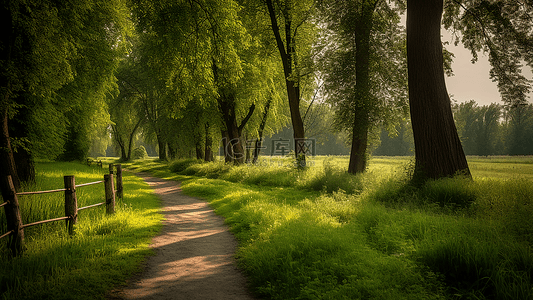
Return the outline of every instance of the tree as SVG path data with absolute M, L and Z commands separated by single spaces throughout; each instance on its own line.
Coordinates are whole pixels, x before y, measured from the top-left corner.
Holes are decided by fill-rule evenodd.
M 501 114 L 501 106 L 494 103 L 488 106 L 479 107 L 475 101 L 471 100 L 454 106 L 454 116 L 459 135 L 466 155 L 492 155 L 496 154 L 496 147 L 499 137 L 498 131 L 500 126 L 499 121 Z
M 300 110 L 302 78 L 306 75 L 306 71 L 304 67 L 306 47 L 310 46 L 305 44 L 305 32 L 309 27 L 314 8 L 312 1 L 294 1 L 290 0 L 280 1 L 264 0 L 271 23 L 271 29 L 275 39 L 283 67 L 284 74 L 292 125 L 295 148 L 295 154 L 301 167 L 305 167 L 305 134 L 304 125 Z
M 530 1 L 512 0 L 505 1 L 471 0 L 462 0 L 447 1 L 444 9 L 442 0 L 423 1 L 419 0 L 408 0 L 407 8 L 409 88 L 416 160 L 415 175 L 419 178 L 436 178 L 452 176 L 458 172 L 470 176 L 467 162 L 451 117 L 450 103 L 442 74 L 442 45 L 440 39 L 440 28 L 443 11 L 445 12 L 443 22 L 445 27 L 453 30 L 456 35 L 456 43 L 460 42 L 458 32 L 462 33 L 461 41 L 473 54 L 473 61 L 477 61 L 477 53 L 481 51 L 487 52 L 492 68 L 490 72 L 491 78 L 497 81 L 502 98 L 507 106 L 515 107 L 525 103 L 527 95 L 531 88 L 531 84 L 522 73 L 522 61 L 533 67 L 533 55 L 530 50 L 533 44 L 533 34 L 530 29 L 533 24 L 533 20 L 530 15 L 533 5 Z
M 533 104 L 524 104 L 522 105 L 518 105 L 510 109 L 508 113 L 510 118 L 508 126 L 507 142 L 508 152 L 511 155 L 533 155 Z
M 130 52 L 130 57 L 122 61 L 116 75 L 118 80 L 119 94 L 110 96 L 109 111 L 111 119 L 111 132 L 114 140 L 120 151 L 120 156 L 122 161 L 130 161 L 135 139 L 135 137 L 143 123 L 147 121 L 146 116 L 143 112 L 140 99 L 142 93 L 135 84 L 137 83 L 135 78 L 131 75 L 135 72 L 132 61 L 133 59 Z
M 338 127 L 349 132 L 351 137 L 351 147 L 348 173 L 360 173 L 366 169 L 367 149 L 369 142 L 369 132 L 380 124 L 388 128 L 406 114 L 407 88 L 405 77 L 405 43 L 399 23 L 400 19 L 398 14 L 402 7 L 395 9 L 385 1 L 366 0 L 354 1 L 324 1 L 321 6 L 328 35 L 323 52 L 325 59 L 324 78 L 328 99 L 336 109 L 336 123 Z
M 248 33 L 244 24 L 253 24 L 244 20 L 248 15 L 241 12 L 241 7 L 234 0 L 214 1 L 197 0 L 199 1 L 165 1 L 161 2 L 145 1 L 134 2 L 134 13 L 143 45 L 140 56 L 146 58 L 146 68 L 154 69 L 154 73 L 164 84 L 159 90 L 166 89 L 166 109 L 169 113 L 169 117 L 179 119 L 188 111 L 194 112 L 193 116 L 198 116 L 198 130 L 188 131 L 198 137 L 205 136 L 205 146 L 212 144 L 213 128 L 219 128 L 222 136 L 228 143 L 226 160 L 239 164 L 244 161 L 244 150 L 241 138 L 244 128 L 254 118 L 256 107 L 263 106 L 266 101 L 270 73 L 261 73 L 264 69 L 262 65 L 256 63 L 265 58 L 260 56 L 262 51 L 257 51 L 261 46 L 256 43 Z M 208 115 L 198 110 L 209 110 L 214 107 L 218 111 L 214 114 L 210 110 Z M 193 138 L 198 142 L 195 147 L 200 151 L 200 139 Z M 204 131 L 211 132 L 209 135 L 199 134 Z M 192 102 L 198 102 L 193 105 L 188 104 Z
M 445 86 L 443 52 L 440 32 L 443 9 L 443 0 L 407 0 L 407 54 L 410 110 L 415 148 L 415 173 L 413 178 L 414 182 L 428 178 L 436 178 L 452 176 L 460 172 L 466 176 L 471 176 L 453 118 L 450 99 Z
M 95 133 L 98 126 L 92 126 L 101 114 L 105 116 L 103 97 L 112 87 L 114 66 L 123 49 L 121 41 L 128 27 L 127 10 L 122 0 L 108 1 L 94 0 L 67 4 L 50 1 L 9 1 L 0 8 L 2 36 L 0 43 L 1 60 L 0 81 L 1 90 L 0 111 L 3 127 L 1 138 L 4 149 L 1 154 L 1 176 L 12 175 L 17 187 L 19 182 L 15 166 L 9 132 L 10 120 L 16 134 L 18 166 L 23 166 L 24 179 L 31 179 L 33 156 L 37 153 L 43 154 L 42 147 L 47 137 L 54 136 L 54 142 L 49 145 L 58 146 L 58 134 L 37 135 L 41 132 L 59 132 L 60 139 L 70 141 L 62 143 L 63 154 L 86 151 L 80 155 L 85 156 L 89 146 L 90 135 Z M 47 116 L 41 112 L 51 113 L 49 116 L 60 122 L 42 122 Z M 35 124 L 46 125 L 45 130 L 36 128 Z M 29 116 L 20 117 L 22 112 L 32 112 Z M 78 149 L 70 149 L 73 145 Z

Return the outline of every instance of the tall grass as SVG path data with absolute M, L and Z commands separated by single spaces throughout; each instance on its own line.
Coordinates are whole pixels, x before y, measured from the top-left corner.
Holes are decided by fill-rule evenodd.
M 115 215 L 107 216 L 103 206 L 80 211 L 78 215 L 78 223 L 75 227 L 75 236 L 69 236 L 66 231 L 64 222 L 56 222 L 25 228 L 25 242 L 26 250 L 22 256 L 11 259 L 5 246 L 6 240 L 0 240 L 0 298 L 5 299 L 103 299 L 110 289 L 125 282 L 138 267 L 140 263 L 151 251 L 148 246 L 150 240 L 160 229 L 161 217 L 158 200 L 142 180 L 128 173 L 123 173 L 124 191 L 124 200 L 117 202 Z M 75 175 L 77 184 L 102 180 L 105 169 L 96 168 L 73 163 L 37 163 L 37 181 L 35 185 L 25 186 L 24 190 L 44 190 L 62 188 L 64 175 Z M 20 203 L 23 222 L 27 223 L 57 217 L 64 215 L 64 201 L 62 193 L 33 196 L 20 196 Z M 104 193 L 103 184 L 77 188 L 78 207 L 102 202 Z M 5 231 L 4 213 L 0 212 L 0 231 Z
M 354 176 L 346 173 L 347 158 L 317 158 L 314 165 L 303 172 L 282 164 L 264 164 L 260 166 L 230 166 L 220 163 L 193 163 L 181 169 L 182 188 L 187 193 L 207 199 L 219 214 L 225 217 L 240 242 L 238 254 L 240 265 L 247 273 L 256 291 L 266 298 L 281 299 L 533 299 L 533 268 L 532 241 L 533 186 L 529 177 L 529 158 L 515 159 L 509 164 L 501 163 L 502 157 L 494 164 L 486 166 L 487 161 L 476 157 L 470 163 L 474 180 L 459 178 L 431 181 L 418 188 L 408 185 L 409 158 L 373 158 L 366 174 Z

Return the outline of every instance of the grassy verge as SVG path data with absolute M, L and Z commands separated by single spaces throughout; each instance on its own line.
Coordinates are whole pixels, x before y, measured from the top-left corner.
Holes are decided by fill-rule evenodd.
M 506 164 L 501 158 L 491 164 L 484 158 L 472 158 L 471 165 L 475 180 L 449 179 L 429 182 L 419 190 L 406 185 L 409 160 L 404 158 L 373 158 L 367 174 L 355 176 L 344 173 L 346 158 L 317 158 L 312 167 L 305 171 L 294 170 L 285 160 L 271 160 L 256 166 L 231 167 L 220 163 L 201 163 L 191 160 L 174 162 L 165 171 L 165 165 L 151 160 L 149 168 L 154 166 L 161 177 L 180 180 L 185 193 L 207 199 L 219 214 L 223 216 L 240 242 L 238 253 L 239 262 L 259 295 L 272 299 L 532 299 L 533 259 L 531 248 L 533 241 L 533 189 L 530 178 L 531 158 L 515 159 Z
M 71 237 L 66 233 L 64 222 L 56 222 L 30 227 L 25 230 L 26 250 L 22 256 L 11 259 L 5 246 L 6 240 L 0 240 L 0 299 L 103 299 L 110 289 L 125 282 L 138 268 L 145 256 L 152 253 L 148 246 L 151 239 L 160 229 L 162 217 L 158 200 L 151 192 L 148 186 L 139 178 L 125 171 L 123 176 L 124 188 L 124 199 L 117 202 L 115 215 L 107 216 L 103 206 L 82 211 L 78 215 L 78 223 L 75 227 L 75 235 Z M 25 190 L 44 190 L 62 188 L 64 175 L 75 175 L 77 184 L 101 180 L 106 169 L 71 163 L 50 163 L 42 162 L 37 165 L 37 181 L 35 185 L 25 187 Z M 62 193 L 35 196 L 21 196 L 20 203 L 24 223 L 58 217 L 64 215 L 64 202 Z M 78 206 L 83 206 L 101 202 L 104 195 L 103 184 L 77 188 Z M 4 212 L 0 212 L 0 231 L 5 232 Z

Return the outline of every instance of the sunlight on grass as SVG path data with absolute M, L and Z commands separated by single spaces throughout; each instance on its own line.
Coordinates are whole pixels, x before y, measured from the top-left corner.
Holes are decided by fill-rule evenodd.
M 70 236 L 66 233 L 64 221 L 39 225 L 25 229 L 26 250 L 23 255 L 14 259 L 9 259 L 4 240 L 0 244 L 1 256 L 0 290 L 3 299 L 87 299 L 102 298 L 113 287 L 124 283 L 139 266 L 144 257 L 152 252 L 149 247 L 150 239 L 160 231 L 162 218 L 158 200 L 142 180 L 128 173 L 124 173 L 124 199 L 117 201 L 115 215 L 106 215 L 104 206 L 85 210 L 79 212 L 74 236 Z M 76 183 L 90 182 L 103 179 L 103 175 L 108 169 L 72 163 L 38 163 L 37 168 L 37 184 L 25 187 L 29 190 L 60 189 L 63 184 L 63 174 L 76 175 Z M 21 197 L 20 205 L 24 223 L 56 217 L 64 215 L 64 197 L 62 193 Z M 77 188 L 78 207 L 103 201 L 104 189 L 103 184 Z M 4 214 L 0 214 L 0 227 L 5 226 Z
M 431 181 L 419 189 L 408 185 L 406 180 L 414 162 L 408 157 L 379 157 L 371 159 L 366 174 L 354 176 L 346 173 L 348 157 L 317 157 L 313 166 L 301 171 L 274 164 L 234 167 L 218 163 L 187 162 L 175 170 L 192 177 L 183 178 L 182 188 L 186 193 L 207 199 L 219 214 L 223 215 L 240 242 L 238 254 L 240 266 L 245 270 L 259 295 L 272 299 L 425 299 L 470 298 L 526 299 L 532 297 L 533 257 L 531 250 L 532 238 L 533 190 L 528 173 L 532 164 L 526 159 L 513 159 L 508 165 L 503 157 L 493 162 L 478 158 L 468 158 L 475 182 L 459 178 Z

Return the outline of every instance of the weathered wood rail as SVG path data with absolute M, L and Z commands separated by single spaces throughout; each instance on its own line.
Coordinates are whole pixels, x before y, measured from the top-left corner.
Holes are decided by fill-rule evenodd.
M 24 251 L 24 228 L 46 223 L 65 220 L 67 230 L 70 235 L 74 235 L 74 225 L 77 223 L 78 211 L 104 205 L 106 205 L 106 214 L 113 214 L 115 210 L 115 201 L 116 197 L 123 198 L 122 169 L 120 164 L 116 165 L 116 174 L 117 188 L 115 191 L 114 178 L 114 164 L 109 164 L 109 174 L 104 174 L 104 180 L 76 185 L 74 175 L 64 176 L 64 188 L 44 191 L 22 192 L 17 193 L 14 187 L 11 176 L 7 176 L 5 179 L 10 190 L 9 194 L 0 207 L 4 207 L 6 218 L 8 231 L 0 236 L 0 239 L 10 236 L 8 244 L 14 257 Z M 49 193 L 54 193 L 57 192 L 64 192 L 65 206 L 65 216 L 26 224 L 23 224 L 18 200 L 18 196 L 24 196 Z M 105 189 L 105 200 L 106 201 L 78 208 L 76 193 L 77 188 L 104 183 Z

